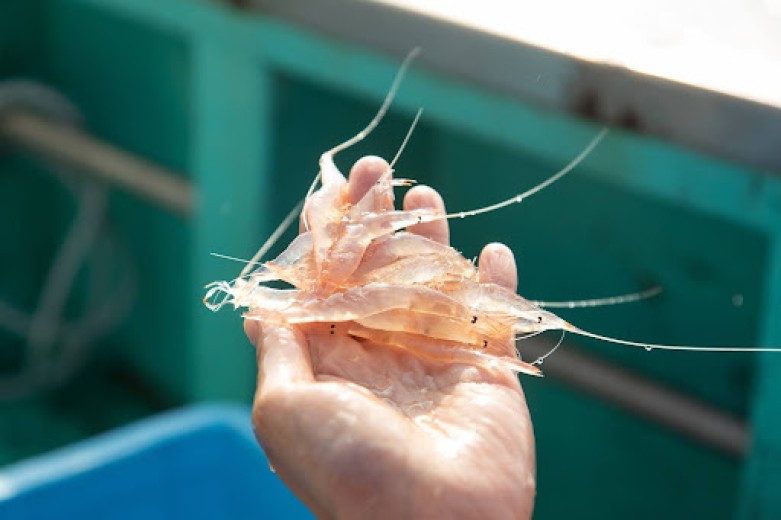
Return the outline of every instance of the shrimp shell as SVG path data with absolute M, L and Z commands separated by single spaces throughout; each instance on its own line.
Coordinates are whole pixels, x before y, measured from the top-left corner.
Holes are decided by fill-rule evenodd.
M 520 360 L 512 345 L 516 334 L 533 334 L 548 330 L 559 330 L 614 343 L 650 349 L 721 351 L 780 351 L 776 348 L 698 347 L 642 343 L 603 336 L 580 329 L 502 286 L 480 281 L 477 268 L 453 248 L 403 230 L 412 225 L 451 218 L 476 215 L 519 203 L 562 178 L 586 157 L 608 133 L 604 128 L 570 163 L 543 182 L 511 198 L 482 208 L 448 215 L 434 209 L 394 210 L 393 187 L 410 185 L 413 181 L 391 178 L 394 161 L 373 186 L 355 204 L 350 201 L 349 184 L 333 162 L 334 154 L 362 140 L 377 126 L 390 105 L 400 81 L 416 50 L 406 58 L 375 118 L 359 134 L 321 155 L 320 170 L 304 201 L 301 217 L 305 229 L 278 257 L 245 274 L 275 239 L 268 240 L 236 280 L 210 283 L 203 302 L 214 311 L 227 304 L 246 308 L 245 319 L 294 324 L 313 334 L 338 334 L 371 341 L 440 363 L 465 363 L 488 369 L 507 369 L 540 376 L 539 368 Z M 582 303 L 631 301 L 645 297 L 646 291 L 632 295 L 588 301 Z M 293 289 L 274 289 L 263 284 L 278 281 L 288 282 Z M 409 138 L 414 122 L 399 152 Z M 313 191 L 321 178 L 322 187 Z M 279 228 L 272 237 L 282 233 Z

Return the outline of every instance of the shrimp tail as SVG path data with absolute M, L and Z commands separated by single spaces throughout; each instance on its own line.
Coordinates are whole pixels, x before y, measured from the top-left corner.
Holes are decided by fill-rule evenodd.
M 519 359 L 507 357 L 501 357 L 497 358 L 493 358 L 493 362 L 502 367 L 510 370 L 516 372 L 539 377 L 543 377 L 544 375 L 540 369 L 536 366 L 525 362 Z

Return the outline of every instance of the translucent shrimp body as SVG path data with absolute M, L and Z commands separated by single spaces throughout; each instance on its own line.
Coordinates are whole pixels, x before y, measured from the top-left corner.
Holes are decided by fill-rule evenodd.
M 703 348 L 684 346 L 648 344 L 612 338 L 582 330 L 543 309 L 544 304 L 531 302 L 503 287 L 480 281 L 477 267 L 452 248 L 425 237 L 403 231 L 412 225 L 474 215 L 519 203 L 566 175 L 602 140 L 607 130 L 601 131 L 574 160 L 545 181 L 502 202 L 474 210 L 448 214 L 432 209 L 394 210 L 393 187 L 410 185 L 412 181 L 392 178 L 392 165 L 358 201 L 350 201 L 350 185 L 335 165 L 333 155 L 363 139 L 379 123 L 413 54 L 405 61 L 377 115 L 361 133 L 322 155 L 320 170 L 302 205 L 301 218 L 305 230 L 276 258 L 249 272 L 275 239 L 265 243 L 236 280 L 210 283 L 203 302 L 214 311 L 228 303 L 247 309 L 243 317 L 258 321 L 293 324 L 315 334 L 338 334 L 371 341 L 441 363 L 465 363 L 489 369 L 502 368 L 540 376 L 538 367 L 521 361 L 514 347 L 514 337 L 556 329 L 628 346 L 674 350 L 747 351 L 776 351 L 780 349 L 717 347 Z M 641 293 L 577 302 L 553 302 L 551 306 L 590 306 L 634 301 L 659 292 L 656 288 Z M 276 289 L 264 285 L 278 280 L 290 284 L 292 289 Z M 292 211 L 285 222 L 292 222 L 295 215 Z M 279 237 L 285 223 L 272 236 Z M 318 180 L 323 184 L 315 191 Z
M 204 300 L 214 311 L 227 303 L 246 308 L 245 318 L 307 326 L 309 330 L 324 330 L 332 334 L 346 334 L 418 353 L 428 359 L 476 364 L 485 367 L 504 367 L 538 376 L 539 369 L 518 359 L 512 342 L 515 336 L 569 325 L 557 317 L 502 286 L 480 282 L 477 267 L 452 248 L 422 236 L 400 231 L 396 228 L 438 216 L 434 210 L 397 211 L 393 209 L 392 183 L 384 176 L 355 204 L 348 203 L 346 185 L 342 174 L 323 175 L 324 186 L 312 195 L 304 208 L 305 218 L 310 230 L 299 235 L 277 258 L 263 264 L 245 278 L 213 284 Z M 274 289 L 263 284 L 279 280 L 289 283 L 293 289 Z

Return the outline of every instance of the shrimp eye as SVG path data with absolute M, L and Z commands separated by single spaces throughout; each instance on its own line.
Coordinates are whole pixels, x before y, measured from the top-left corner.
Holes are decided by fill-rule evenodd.
M 477 322 L 478 318 L 477 316 L 473 316 L 471 320 L 472 325 L 473 324 Z
M 538 316 L 537 320 L 538 324 L 543 322 L 543 317 L 542 316 Z

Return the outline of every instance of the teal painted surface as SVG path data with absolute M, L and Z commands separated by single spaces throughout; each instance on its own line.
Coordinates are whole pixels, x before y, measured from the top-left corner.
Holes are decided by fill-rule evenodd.
M 4 0 L 0 6 L 0 77 L 6 77 L 10 75 L 29 75 L 33 73 L 40 60 L 40 43 L 39 36 L 40 18 L 42 11 L 43 0 Z
M 271 99 L 267 76 L 263 75 L 260 63 L 251 59 L 238 48 L 220 41 L 208 40 L 194 47 L 197 70 L 194 78 L 196 94 L 192 165 L 200 193 L 194 224 L 195 243 L 190 252 L 194 268 L 194 273 L 188 306 L 192 313 L 195 333 L 191 353 L 193 360 L 189 393 L 191 397 L 204 399 L 225 398 L 248 400 L 254 391 L 254 353 L 244 335 L 237 313 L 212 314 L 201 303 L 204 285 L 216 280 L 235 278 L 241 269 L 241 265 L 212 257 L 208 253 L 215 252 L 251 259 L 263 236 L 270 233 L 270 202 L 274 197 L 268 181 L 271 150 L 271 132 L 268 126 Z
M 52 181 L 38 165 L 0 148 L 0 217 L 5 224 L 0 226 L 0 272 L 0 295 L 11 304 L 18 307 L 28 308 L 35 304 L 36 296 L 31 290 L 44 275 L 47 268 L 47 258 L 54 253 L 53 237 L 63 230 L 42 221 L 33 207 L 21 207 L 16 201 L 20 199 L 39 201 L 57 215 L 68 215 L 67 208 L 62 207 L 63 188 Z M 37 61 L 38 51 L 33 35 L 39 12 L 39 2 L 27 2 L 23 0 L 8 0 L 0 5 L 0 78 L 28 76 Z M 0 330 L 0 372 L 15 371 L 22 362 L 22 346 L 15 336 Z
M 248 258 L 287 211 L 300 199 L 314 174 L 319 153 L 360 129 L 376 111 L 399 61 L 349 47 L 278 22 L 207 3 L 178 0 L 53 0 L 37 3 L 21 15 L 18 1 L 10 12 L 36 27 L 39 38 L 17 31 L 0 42 L 12 41 L 13 57 L 0 56 L 0 75 L 29 69 L 69 94 L 85 112 L 91 131 L 127 149 L 185 173 L 198 187 L 197 211 L 190 220 L 181 220 L 128 195 L 112 195 L 112 219 L 136 252 L 140 275 L 139 304 L 125 326 L 103 347 L 105 354 L 125 361 L 159 394 L 172 400 L 218 397 L 250 400 L 254 378 L 253 354 L 242 334 L 238 316 L 226 311 L 214 316 L 199 304 L 204 282 L 234 276 L 241 266 L 208 256 L 211 251 Z M 485 241 L 504 241 L 518 251 L 521 293 L 531 298 L 574 299 L 622 293 L 658 283 L 666 288 L 663 297 L 639 305 L 565 312 L 567 318 L 590 330 L 633 339 L 694 344 L 781 345 L 778 333 L 781 183 L 768 175 L 616 131 L 573 175 L 523 204 L 495 214 L 453 223 L 454 244 L 471 258 Z M 781 489 L 778 360 L 772 356 L 651 353 L 584 341 L 581 347 L 742 416 L 757 418 L 757 449 L 744 465 L 551 380 L 525 380 L 539 444 L 538 518 L 732 518 L 739 512 L 746 518 L 773 518 L 779 503 L 772 490 Z M 361 154 L 393 155 L 417 106 L 425 106 L 424 121 L 398 166 L 398 173 L 438 187 L 452 210 L 473 208 L 523 190 L 568 162 L 597 130 L 593 125 L 550 113 L 417 69 L 403 85 L 393 112 L 370 139 L 337 158 L 344 172 Z M 33 190 L 39 182 L 42 196 L 60 200 L 44 180 L 27 176 L 25 163 L 0 160 L 2 190 Z M 56 243 L 56 227 L 39 218 L 35 241 L 25 242 L 24 257 L 39 258 Z M 35 262 L 24 270 L 7 254 L 3 261 L 35 278 Z M 12 204 L 3 209 L 14 216 L 22 209 Z M 2 229 L 10 240 L 19 232 Z
M 578 172 L 523 203 L 496 213 L 452 222 L 455 243 L 469 258 L 477 255 L 483 242 L 504 241 L 518 253 L 520 293 L 532 299 L 554 301 L 589 298 L 629 292 L 656 285 L 664 288 L 662 296 L 633 305 L 560 311 L 560 315 L 590 331 L 643 341 L 700 345 L 749 345 L 756 344 L 766 248 L 764 237 L 756 231 L 696 212 L 687 207 L 623 189 L 590 176 L 592 163 L 599 163 L 600 150 Z M 472 142 L 458 134 L 445 134 L 438 142 L 440 152 L 434 185 L 441 188 L 453 211 L 483 205 L 535 185 L 562 166 L 485 143 Z M 745 413 L 745 401 L 754 357 L 750 354 L 724 355 L 646 351 L 568 337 L 572 341 L 586 345 L 591 353 L 620 362 L 640 372 L 739 413 Z M 568 142 L 573 157 L 581 145 Z M 733 297 L 740 293 L 742 306 L 734 306 Z
M 68 95 L 83 112 L 90 131 L 112 143 L 178 171 L 189 172 L 191 112 L 190 97 L 190 57 L 185 42 L 175 35 L 166 34 L 144 25 L 130 24 L 108 12 L 93 9 L 71 2 L 56 1 L 48 3 L 43 16 L 44 54 L 43 77 Z M 114 192 L 110 202 L 112 220 L 128 244 L 137 265 L 139 283 L 136 306 L 121 332 L 111 342 L 121 349 L 127 360 L 147 373 L 163 390 L 181 398 L 185 397 L 189 376 L 186 368 L 189 363 L 192 327 L 188 310 L 192 274 L 189 249 L 192 238 L 189 223 L 126 194 Z
M 755 430 L 751 454 L 744 471 L 743 494 L 740 506 L 740 515 L 741 519 L 760 520 L 769 520 L 781 517 L 781 498 L 778 491 L 781 485 L 781 391 L 781 358 L 764 353 L 758 360 L 758 372 L 754 390 L 752 421 Z M 778 226 L 774 248 L 770 253 L 769 274 L 765 289 L 765 311 L 762 329 L 762 344 L 776 346 L 781 344 L 781 255 L 781 226 Z
M 39 165 L 14 154 L 0 155 L 0 218 L 5 224 L 0 226 L 0 269 L 0 297 L 14 308 L 30 310 L 37 304 L 39 284 L 49 270 L 49 260 L 56 252 L 56 242 L 65 230 L 69 219 L 73 218 L 73 205 L 64 187 Z M 0 327 L 0 395 L 4 394 L 6 375 L 10 378 L 25 366 L 25 343 L 14 334 Z M 49 220 L 41 218 L 38 204 L 47 207 L 53 219 Z M 21 203 L 19 201 L 35 201 L 36 205 Z
M 0 467 L 27 457 L 64 446 L 160 411 L 171 406 L 172 402 L 161 400 L 123 360 L 104 348 L 91 358 L 87 365 L 76 378 L 59 388 L 20 400 L 0 403 Z
M 738 491 L 739 463 L 716 454 L 710 450 L 680 438 L 666 430 L 603 405 L 552 380 L 536 381 L 524 383 L 534 421 L 537 442 L 538 490 L 535 518 L 546 519 L 584 518 L 593 519 L 732 518 Z

